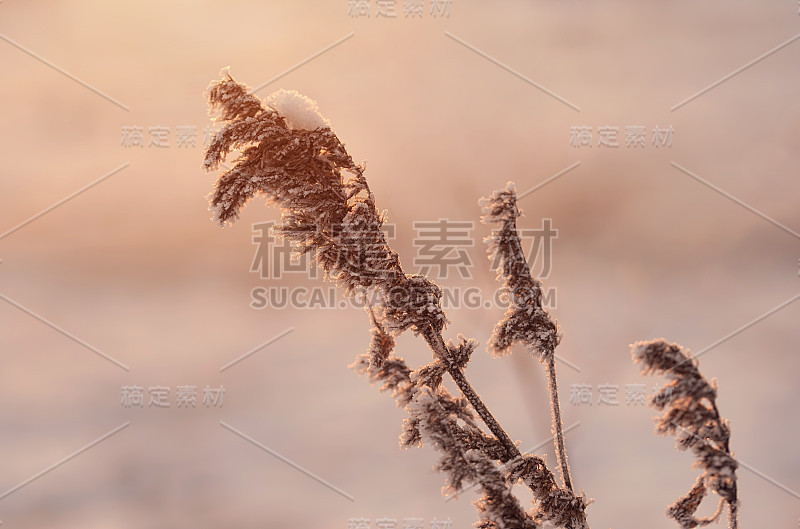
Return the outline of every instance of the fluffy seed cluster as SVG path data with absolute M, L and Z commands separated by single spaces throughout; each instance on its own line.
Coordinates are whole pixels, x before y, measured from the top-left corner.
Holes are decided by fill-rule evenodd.
M 231 151 L 240 152 L 233 166 L 219 177 L 210 199 L 215 218 L 222 225 L 236 220 L 242 207 L 258 193 L 281 208 L 282 224 L 274 228 L 277 234 L 291 241 L 296 252 L 311 254 L 326 276 L 342 285 L 350 295 L 360 291 L 377 290 L 381 295 L 381 308 L 388 326 L 398 333 L 410 328 L 416 333 L 442 330 L 447 321 L 440 305 L 441 290 L 425 277 L 405 274 L 396 253 L 389 248 L 382 227 L 385 218 L 378 211 L 363 174 L 364 167 L 355 163 L 327 122 L 318 112 L 313 101 L 303 96 L 282 93 L 269 99 L 279 110 L 264 104 L 244 86 L 227 74 L 208 88 L 210 112 L 222 126 L 207 149 L 204 166 L 209 171 L 217 169 Z M 280 109 L 286 110 L 288 115 L 279 114 Z M 317 125 L 314 129 L 301 128 Z
M 525 344 L 543 360 L 552 355 L 560 340 L 560 335 L 556 323 L 542 306 L 541 301 L 542 295 L 541 282 L 532 277 L 516 230 L 516 219 L 522 214 L 517 206 L 516 193 L 513 184 L 509 182 L 505 189 L 497 191 L 487 198 L 480 200 L 483 211 L 482 221 L 487 224 L 500 224 L 499 228 L 488 238 L 490 258 L 495 259 L 499 258 L 498 279 L 503 281 L 510 303 L 504 318 L 496 326 L 487 347 L 496 355 L 500 356 L 508 353 L 512 345 L 517 342 Z
M 640 363 L 643 375 L 658 374 L 666 375 L 670 382 L 660 389 L 651 399 L 650 405 L 664 413 L 656 420 L 656 432 L 662 435 L 676 435 L 676 444 L 679 450 L 691 449 L 697 457 L 696 465 L 704 470 L 690 491 L 668 508 L 667 513 L 684 529 L 688 529 L 707 525 L 717 520 L 725 503 L 728 507 L 730 529 L 738 528 L 737 514 L 738 510 L 736 471 L 738 464 L 732 455 L 729 447 L 730 429 L 727 421 L 721 417 L 716 405 L 716 387 L 702 376 L 698 368 L 698 362 L 682 346 L 660 339 L 633 344 L 632 351 L 634 361 Z M 719 508 L 713 516 L 699 519 L 695 514 L 701 502 L 709 491 L 714 492 L 720 496 Z

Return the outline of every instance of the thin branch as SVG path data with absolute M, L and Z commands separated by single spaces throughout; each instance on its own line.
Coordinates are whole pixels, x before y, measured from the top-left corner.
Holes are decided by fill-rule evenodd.
M 429 332 L 425 334 L 425 338 L 430 347 L 434 352 L 445 364 L 448 372 L 458 387 L 462 394 L 470 403 L 489 429 L 502 444 L 508 453 L 506 461 L 521 455 L 520 451 L 491 413 L 468 381 L 460 368 L 451 365 L 448 360 L 449 356 L 441 333 L 436 331 L 431 328 Z
M 552 352 L 546 355 L 546 368 L 548 376 L 548 382 L 552 415 L 552 421 L 553 425 L 555 450 L 565 488 L 573 492 L 572 480 L 567 458 L 564 438 L 563 423 L 560 408 L 555 367 L 555 354 Z

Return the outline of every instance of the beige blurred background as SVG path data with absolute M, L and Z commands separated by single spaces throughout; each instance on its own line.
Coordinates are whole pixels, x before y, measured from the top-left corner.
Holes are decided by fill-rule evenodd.
M 224 66 L 252 88 L 281 76 L 257 94 L 290 87 L 315 98 L 356 160 L 368 161 L 367 178 L 398 233 L 394 244 L 407 268 L 413 271 L 415 220 L 477 221 L 477 199 L 513 179 L 521 193 L 572 167 L 520 201 L 523 228 L 536 229 L 548 217 L 558 231 L 547 286 L 557 288 L 556 316 L 565 335 L 558 352 L 581 372 L 561 363 L 559 375 L 566 425 L 569 456 L 577 486 L 595 500 L 588 513 L 594 529 L 667 529 L 664 508 L 690 488 L 696 475 L 691 454 L 675 452 L 672 439 L 653 436 L 652 410 L 625 404 L 625 385 L 645 383 L 650 394 L 658 379 L 643 379 L 630 361 L 629 343 L 662 336 L 699 352 L 800 293 L 799 139 L 800 41 L 785 46 L 672 112 L 674 106 L 800 33 L 797 2 L 483 2 L 452 0 L 448 16 L 433 16 L 426 0 L 422 17 L 405 18 L 403 0 L 396 1 L 397 18 L 368 16 L 349 17 L 347 2 L 4 2 L 0 3 L 0 146 L 0 233 L 6 232 L 126 163 L 127 167 L 0 240 L 0 495 L 122 425 L 126 427 L 0 500 L 2 527 L 117 528 L 234 527 L 347 528 L 351 519 L 423 519 L 425 526 L 450 518 L 454 529 L 468 528 L 475 521 L 474 490 L 445 502 L 432 449 L 398 450 L 397 439 L 404 412 L 346 367 L 369 341 L 366 315 L 356 309 L 253 309 L 250 294 L 255 287 L 329 287 L 296 273 L 278 281 L 252 272 L 252 223 L 275 221 L 278 213 L 253 200 L 237 224 L 223 230 L 211 223 L 205 197 L 216 178 L 200 170 L 207 117 L 203 91 Z M 739 470 L 743 527 L 796 527 L 800 519 L 798 303 L 790 303 L 703 354 L 700 368 L 719 383 L 719 408 L 732 424 L 734 454 L 749 466 Z M 509 358 L 493 359 L 480 348 L 467 374 L 511 436 L 526 448 L 548 441 L 549 419 L 543 372 L 521 349 Z M 502 308 L 451 310 L 447 337 L 462 333 L 485 342 Z M 472 278 L 447 277 L 446 286 L 495 289 L 482 246 L 487 227 L 475 225 Z M 169 385 L 171 408 L 130 409 L 120 405 L 121 387 Z M 429 357 L 422 342 L 403 335 L 399 353 L 418 366 Z M 221 421 L 341 490 L 342 495 L 225 428 Z M 178 385 L 198 386 L 198 407 L 177 409 L 174 396 Z M 130 368 L 126 371 L 23 311 L 21 306 Z M 624 147 L 625 126 L 645 125 L 648 143 L 637 149 Z M 598 384 L 619 385 L 619 406 L 597 406 Z M 619 127 L 619 149 L 597 147 L 598 128 Z M 571 146 L 571 128 L 593 127 L 593 148 Z M 202 406 L 204 386 L 225 387 L 223 407 Z M 574 384 L 592 385 L 594 405 L 569 403 Z M 122 146 L 123 127 L 143 127 L 145 147 Z M 293 331 L 221 373 L 219 368 L 291 327 Z M 197 146 L 177 147 L 177 127 L 197 127 Z M 674 128 L 671 147 L 650 144 L 654 126 Z M 168 147 L 148 146 L 150 127 L 169 127 Z M 738 198 L 773 223 L 724 195 Z M 538 449 L 554 462 L 551 445 Z

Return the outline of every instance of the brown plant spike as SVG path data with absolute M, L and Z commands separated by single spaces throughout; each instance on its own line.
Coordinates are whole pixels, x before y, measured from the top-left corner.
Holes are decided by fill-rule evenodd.
M 506 188 L 481 201 L 484 214 L 482 221 L 488 224 L 500 224 L 501 228 L 488 238 L 490 258 L 495 259 L 499 256 L 501 265 L 498 270 L 498 278 L 503 281 L 511 302 L 503 320 L 499 322 L 495 328 L 488 347 L 497 357 L 507 354 L 515 342 L 523 343 L 545 366 L 548 378 L 555 449 L 565 487 L 572 492 L 572 480 L 567 459 L 555 370 L 555 349 L 561 338 L 556 323 L 542 306 L 542 294 L 541 283 L 532 276 L 523 251 L 516 227 L 516 219 L 522 214 L 517 205 L 516 194 L 513 184 L 509 182 Z
M 651 398 L 650 405 L 663 413 L 656 421 L 656 432 L 661 435 L 676 435 L 676 445 L 679 450 L 691 449 L 697 457 L 696 466 L 704 470 L 690 491 L 667 509 L 667 515 L 676 520 L 682 529 L 689 529 L 707 525 L 718 520 L 724 505 L 728 506 L 729 529 L 738 529 L 738 507 L 736 475 L 737 462 L 732 456 L 729 445 L 730 429 L 728 422 L 720 416 L 716 403 L 716 386 L 706 380 L 698 370 L 698 362 L 680 345 L 667 343 L 663 338 L 647 342 L 638 342 L 632 346 L 634 362 L 640 363 L 643 374 L 664 374 L 671 380 Z M 707 518 L 696 518 L 695 513 L 708 491 L 714 492 L 720 496 L 719 506 L 715 514 Z
M 479 486 L 484 495 L 475 502 L 480 518 L 475 527 L 487 529 L 535 529 L 544 521 L 563 529 L 590 529 L 586 521 L 586 499 L 573 493 L 564 451 L 553 364 L 549 364 L 551 391 L 555 396 L 554 425 L 565 487 L 560 487 L 540 457 L 522 453 L 490 412 L 463 373 L 478 343 L 459 335 L 456 341 L 443 339 L 442 333 L 448 321 L 441 307 L 441 289 L 424 276 L 405 274 L 397 255 L 388 245 L 382 228 L 384 217 L 378 210 L 364 175 L 364 166 L 355 163 L 312 101 L 296 93 L 280 92 L 269 97 L 266 105 L 227 74 L 209 87 L 210 110 L 223 125 L 207 149 L 204 167 L 214 171 L 231 151 L 240 151 L 234 165 L 220 176 L 209 201 L 219 224 L 235 221 L 241 208 L 257 194 L 280 207 L 283 222 L 274 231 L 291 242 L 296 252 L 311 254 L 328 279 L 343 287 L 349 296 L 361 293 L 376 301 L 368 307 L 373 330 L 369 349 L 351 366 L 390 393 L 409 414 L 403 425 L 400 445 L 407 447 L 430 443 L 442 454 L 436 468 L 447 475 L 446 493 L 457 494 L 467 482 Z M 489 216 L 502 222 L 502 236 L 496 240 L 504 260 L 505 282 L 515 295 L 527 289 L 532 296 L 500 324 L 501 336 L 492 342 L 497 347 L 520 340 L 536 346 L 543 359 L 551 358 L 558 339 L 556 328 L 535 298 L 538 283 L 531 278 L 526 262 L 516 260 L 518 249 L 506 250 L 504 246 L 520 245 L 515 226 L 498 212 Z M 396 335 L 408 330 L 423 337 L 432 351 L 432 362 L 413 370 L 394 352 Z M 535 507 L 526 512 L 512 492 L 512 485 L 521 480 L 533 491 Z M 449 374 L 463 395 L 455 398 L 442 385 L 443 375 Z M 499 209 L 516 202 L 512 187 L 499 200 L 489 199 Z

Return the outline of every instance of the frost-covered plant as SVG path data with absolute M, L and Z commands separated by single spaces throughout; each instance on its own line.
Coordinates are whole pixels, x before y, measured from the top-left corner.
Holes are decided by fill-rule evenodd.
M 488 239 L 490 256 L 499 260 L 498 279 L 502 280 L 511 303 L 503 319 L 496 325 L 487 349 L 497 356 L 508 353 L 515 342 L 524 345 L 544 366 L 548 377 L 555 449 L 562 481 L 560 485 L 541 457 L 521 452 L 497 421 L 464 375 L 478 342 L 459 334 L 455 340 L 445 340 L 442 333 L 449 322 L 441 306 L 442 290 L 425 276 L 405 273 L 397 254 L 388 245 L 382 227 L 385 220 L 364 177 L 364 166 L 355 163 L 313 101 L 293 91 L 278 91 L 262 102 L 228 74 L 208 87 L 210 110 L 223 125 L 206 150 L 205 170 L 217 170 L 230 152 L 240 152 L 233 166 L 220 175 L 210 198 L 215 220 L 223 225 L 236 220 L 243 205 L 258 194 L 281 209 L 282 223 L 273 230 L 290 241 L 298 254 L 310 253 L 327 278 L 342 286 L 348 295 L 364 294 L 372 301 L 367 307 L 372 327 L 370 346 L 351 366 L 393 397 L 408 413 L 399 444 L 406 448 L 428 442 L 442 453 L 436 468 L 446 474 L 445 493 L 456 494 L 467 484 L 478 485 L 484 494 L 475 504 L 479 514 L 478 529 L 534 529 L 545 523 L 564 529 L 588 529 L 585 495 L 574 492 L 565 448 L 555 369 L 555 349 L 561 337 L 556 323 L 542 306 L 542 284 L 531 276 L 515 225 L 520 214 L 513 183 L 482 200 L 483 222 L 500 225 Z M 678 434 L 678 447 L 693 449 L 704 471 L 689 494 L 670 507 L 667 513 L 685 529 L 705 525 L 718 519 L 723 503 L 728 504 L 731 529 L 738 529 L 735 463 L 729 449 L 729 427 L 716 409 L 716 388 L 700 375 L 695 361 L 679 347 L 659 340 L 634 345 L 634 360 L 642 362 L 644 373 L 665 373 L 673 380 L 652 399 L 653 406 L 666 411 L 658 425 L 659 433 Z M 395 351 L 395 337 L 407 329 L 424 338 L 432 352 L 432 361 L 413 370 Z M 712 518 L 696 518 L 694 513 L 709 489 L 721 495 L 720 509 Z M 511 490 L 520 481 L 533 491 L 533 507 L 526 511 Z M 452 395 L 441 383 L 447 373 L 462 393 L 459 397 Z
M 560 337 L 555 323 L 541 305 L 541 284 L 531 277 L 514 223 L 519 214 L 513 184 L 484 201 L 484 221 L 501 224 L 491 239 L 491 249 L 502 261 L 500 272 L 512 303 L 504 319 L 497 326 L 488 348 L 496 354 L 506 353 L 514 342 L 524 344 L 546 365 L 549 375 L 555 444 L 563 480 L 562 487 L 540 457 L 522 453 L 487 408 L 464 374 L 477 343 L 460 335 L 455 341 L 444 339 L 442 333 L 448 321 L 441 307 L 441 288 L 424 276 L 405 273 L 396 253 L 388 246 L 382 227 L 384 218 L 364 177 L 364 166 L 356 164 L 311 100 L 295 92 L 279 91 L 262 102 L 227 74 L 209 87 L 210 110 L 223 125 L 207 149 L 204 168 L 216 170 L 230 151 L 240 151 L 234 165 L 220 176 L 210 199 L 218 223 L 234 222 L 244 204 L 258 193 L 281 208 L 282 222 L 275 231 L 292 242 L 297 253 L 310 253 L 327 278 L 343 287 L 348 295 L 366 291 L 375 302 L 369 308 L 373 336 L 367 353 L 359 356 L 353 367 L 393 395 L 408 412 L 401 438 L 403 447 L 430 443 L 442 453 L 437 468 L 447 475 L 446 492 L 457 493 L 467 483 L 479 485 L 484 495 L 475 502 L 480 518 L 475 527 L 486 529 L 534 529 L 544 522 L 563 529 L 587 529 L 585 496 L 574 494 L 564 444 L 553 358 Z M 394 351 L 395 336 L 409 329 L 426 340 L 434 356 L 430 363 L 412 370 Z M 534 507 L 526 512 L 512 492 L 512 486 L 520 480 L 533 491 Z M 453 380 L 463 396 L 454 397 L 441 385 L 446 372 Z M 488 432 L 478 425 L 482 420 Z
M 688 529 L 707 525 L 718 520 L 723 508 L 727 503 L 730 529 L 738 529 L 738 507 L 736 475 L 737 461 L 732 457 L 729 445 L 730 431 L 728 421 L 721 417 L 716 404 L 716 384 L 705 379 L 699 371 L 697 360 L 680 346 L 660 339 L 634 344 L 632 348 L 634 361 L 640 363 L 643 374 L 664 374 L 671 380 L 650 399 L 651 406 L 664 413 L 657 419 L 656 432 L 662 435 L 676 435 L 676 445 L 679 450 L 691 449 L 697 457 L 696 467 L 704 469 L 691 490 L 667 509 L 667 515 L 676 520 L 682 529 Z M 710 518 L 696 518 L 695 512 L 709 490 L 720 496 L 718 509 Z

